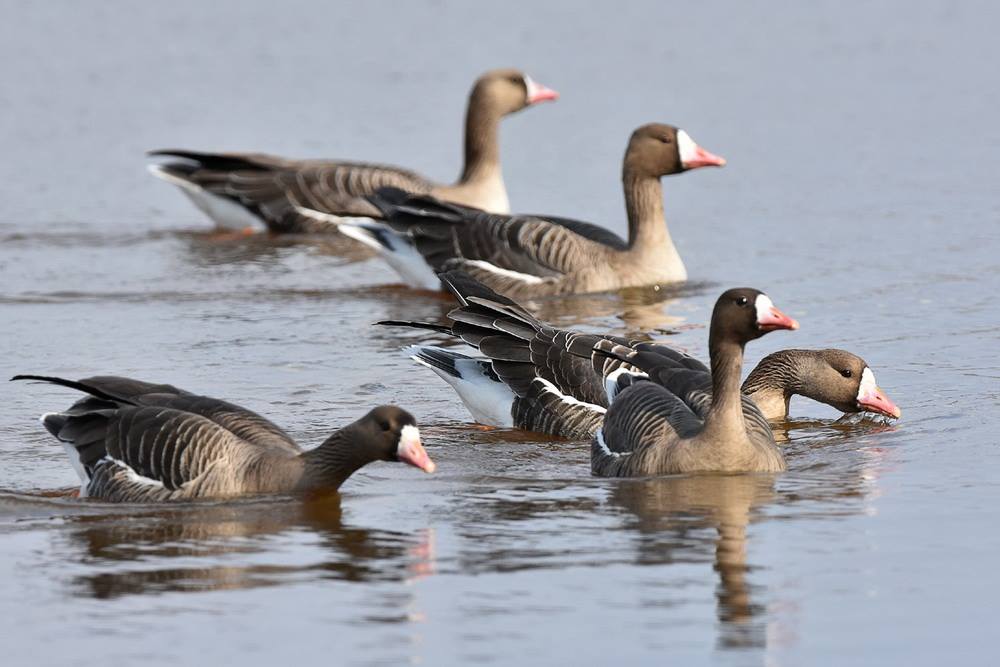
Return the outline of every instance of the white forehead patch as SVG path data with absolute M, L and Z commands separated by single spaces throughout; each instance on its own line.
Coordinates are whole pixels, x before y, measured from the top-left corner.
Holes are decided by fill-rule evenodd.
M 771 299 L 766 294 L 759 294 L 755 300 L 755 305 L 757 322 L 760 322 L 770 315 L 774 305 Z
M 527 95 L 527 99 L 531 99 L 538 93 L 539 89 L 538 84 L 529 76 L 525 74 L 523 78 L 526 87 Z
M 401 451 L 420 443 L 420 436 L 418 428 L 412 425 L 407 425 L 402 428 L 399 442 L 397 447 L 397 451 Z
M 678 130 L 676 135 L 678 144 L 678 151 L 681 162 L 685 165 L 693 161 L 697 158 L 697 145 L 684 130 Z
M 864 398 L 870 396 L 874 396 L 877 390 L 877 384 L 873 373 L 867 366 L 862 373 L 859 389 L 857 396 L 857 400 L 860 401 Z

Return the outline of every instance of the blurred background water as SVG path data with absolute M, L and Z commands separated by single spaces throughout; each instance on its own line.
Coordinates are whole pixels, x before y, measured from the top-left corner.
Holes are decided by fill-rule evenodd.
M 341 664 L 606 664 L 617 662 L 744 665 L 984 663 L 995 651 L 998 471 L 998 239 L 998 8 L 991 2 L 633 3 L 601 6 L 566 2 L 215 2 L 0 2 L 0 370 L 78 376 L 116 372 L 229 399 L 269 416 L 310 446 L 377 403 L 396 402 L 416 413 L 439 472 L 429 477 L 395 466 L 372 466 L 345 485 L 340 502 L 260 501 L 171 508 L 110 508 L 60 497 L 76 481 L 62 451 L 35 419 L 75 398 L 60 388 L 0 383 L 0 597 L 6 664 L 53 665 L 82 660 L 152 664 L 301 661 Z M 378 319 L 440 319 L 450 302 L 398 288 L 389 268 L 314 239 L 216 238 L 199 211 L 144 170 L 144 150 L 162 147 L 264 151 L 288 156 L 353 158 L 400 164 L 446 181 L 458 174 L 465 98 L 475 75 L 498 66 L 517 66 L 563 93 L 560 102 L 520 113 L 502 124 L 504 173 L 514 208 L 579 217 L 625 232 L 618 170 L 628 133 L 641 122 L 672 122 L 730 161 L 728 167 L 664 179 L 667 217 L 693 283 L 675 292 L 605 295 L 531 304 L 540 316 L 564 326 L 614 332 L 651 332 L 705 359 L 709 309 L 721 288 L 741 283 L 765 289 L 803 328 L 751 344 L 749 363 L 780 347 L 844 347 L 865 357 L 903 413 L 903 421 L 837 420 L 830 408 L 794 401 L 786 475 L 622 481 L 591 478 L 586 445 L 475 428 L 447 385 L 397 352 L 420 335 L 369 327 Z

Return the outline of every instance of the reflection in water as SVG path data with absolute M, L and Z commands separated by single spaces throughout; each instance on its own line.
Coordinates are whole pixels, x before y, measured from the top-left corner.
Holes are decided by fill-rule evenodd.
M 363 261 L 372 257 L 374 253 L 361 244 L 340 235 L 275 235 L 264 232 L 249 233 L 213 230 L 176 232 L 175 236 L 183 241 L 189 257 L 193 264 L 201 267 L 247 263 L 274 263 L 290 249 L 304 248 L 321 255 L 339 259 L 334 265 Z
M 776 499 L 774 475 L 705 475 L 641 480 L 622 480 L 615 485 L 609 498 L 610 502 L 627 510 L 635 517 L 634 528 L 639 532 L 637 561 L 646 566 L 691 559 L 690 551 L 705 547 L 709 543 L 690 537 L 707 527 L 716 530 L 714 544 L 714 568 L 719 577 L 717 592 L 717 614 L 721 624 L 719 640 L 720 648 L 762 647 L 766 645 L 766 624 L 761 614 L 763 606 L 751 602 L 751 586 L 747 581 L 747 547 L 746 530 L 753 508 Z
M 351 527 L 343 525 L 339 495 L 304 501 L 235 503 L 206 506 L 187 506 L 148 512 L 131 508 L 128 514 L 112 511 L 75 517 L 70 541 L 83 549 L 82 560 L 100 571 L 79 576 L 75 580 L 77 594 L 101 599 L 166 592 L 184 592 L 251 588 L 281 584 L 301 579 L 330 579 L 355 582 L 416 580 L 433 574 L 433 540 L 426 530 L 410 535 Z M 325 556 L 319 561 L 289 565 L 298 558 L 292 548 L 305 542 Z

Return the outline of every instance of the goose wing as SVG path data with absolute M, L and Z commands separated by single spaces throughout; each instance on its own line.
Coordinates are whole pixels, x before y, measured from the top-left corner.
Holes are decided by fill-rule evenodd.
M 487 276 L 492 284 L 501 284 L 502 278 L 522 282 L 535 282 L 558 277 L 592 264 L 595 254 L 627 249 L 627 243 L 606 229 L 584 222 L 557 217 L 533 215 L 501 215 L 440 201 L 427 195 L 403 195 L 391 190 L 381 190 L 371 200 L 394 230 L 409 232 L 418 250 L 436 272 L 458 267 L 475 277 Z
M 298 213 L 296 205 L 333 215 L 379 217 L 378 210 L 364 198 L 380 188 L 390 186 L 409 191 L 428 192 L 433 184 L 414 172 L 380 164 L 311 160 L 286 160 L 266 155 L 201 153 L 188 151 L 160 150 L 150 155 L 179 158 L 159 167 L 171 176 L 186 181 L 211 193 L 237 202 L 265 221 L 274 232 L 315 232 L 330 231 L 334 226 Z

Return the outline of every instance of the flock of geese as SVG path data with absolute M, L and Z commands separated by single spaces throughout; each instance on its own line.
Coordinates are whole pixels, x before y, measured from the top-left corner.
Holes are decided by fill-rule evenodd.
M 591 441 L 591 472 L 605 476 L 641 476 L 683 473 L 777 472 L 786 468 L 769 423 L 787 418 L 790 397 L 800 394 L 847 413 L 868 411 L 898 419 L 901 412 L 879 387 L 865 360 L 844 350 L 783 350 L 765 357 L 741 385 L 744 346 L 769 332 L 799 328 L 762 292 L 749 288 L 728 289 L 716 300 L 709 325 L 709 366 L 667 345 L 558 329 L 538 320 L 515 300 L 575 294 L 684 281 L 687 274 L 664 219 L 661 177 L 726 162 L 699 146 L 684 130 L 657 122 L 637 128 L 629 140 L 621 168 L 629 236 L 625 240 L 599 226 L 561 217 L 511 214 L 500 163 L 498 133 L 502 117 L 559 96 L 517 69 L 489 71 L 475 82 L 467 105 L 464 164 L 458 182 L 442 186 L 410 170 L 376 164 L 319 160 L 292 160 L 267 155 L 158 150 L 151 172 L 178 187 L 219 226 L 241 228 L 262 223 L 273 233 L 336 234 L 372 248 L 414 289 L 447 289 L 459 302 L 444 324 L 389 320 L 378 325 L 414 327 L 459 339 L 470 353 L 434 346 L 410 346 L 406 352 L 450 384 L 478 423 Z M 73 380 L 21 374 L 13 379 L 48 381 L 86 394 L 66 410 L 42 416 L 43 426 L 63 444 L 82 482 L 80 496 L 120 502 L 149 502 L 334 491 L 360 467 L 375 461 L 402 462 L 432 473 L 436 466 L 423 448 L 414 416 L 397 406 L 379 406 L 306 452 L 273 422 L 237 405 L 167 385 L 109 376 Z

